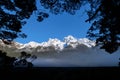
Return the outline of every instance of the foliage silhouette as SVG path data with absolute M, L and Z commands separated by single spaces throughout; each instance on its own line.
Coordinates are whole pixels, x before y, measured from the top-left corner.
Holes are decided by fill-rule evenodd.
M 14 62 L 14 67 L 26 67 L 28 68 L 31 67 L 29 68 L 33 67 L 32 61 L 34 60 L 38 57 L 37 56 L 29 54 L 23 51 L 22 50 L 20 57 L 18 58 L 19 59 Z M 28 58 L 32 59 L 31 60 L 31 61 L 27 61 Z M 33 57 L 34 56 L 36 57 Z
M 15 57 L 11 57 L 7 56 L 7 53 L 3 52 L 0 50 L 0 68 L 9 68 L 13 67 L 13 64 L 16 59 Z
M 91 10 L 88 12 L 90 16 L 91 15 L 88 20 L 85 21 L 90 21 L 94 20 L 94 21 L 90 28 L 88 32 L 88 36 L 91 38 L 96 38 L 96 43 L 99 45 L 101 45 L 101 49 L 105 49 L 107 52 L 112 53 L 114 52 L 119 48 L 120 44 L 120 22 L 119 24 L 120 18 L 120 11 L 118 11 L 120 8 L 120 1 L 118 0 L 108 0 L 110 1 L 104 0 L 95 0 L 97 1 L 92 0 L 94 1 L 90 3 L 94 3 L 92 4 L 91 5 Z M 92 10 L 96 9 L 95 10 L 95 11 Z M 100 5 L 97 5 L 98 4 Z
M 7 53 L 6 52 L 2 52 L 0 49 L 0 68 L 8 68 L 21 67 L 32 68 L 33 66 L 32 61 L 35 60 L 37 57 L 35 55 L 27 54 L 27 53 L 23 51 L 22 53 L 21 51 L 21 56 L 19 58 L 11 57 L 7 56 Z M 28 58 L 32 59 L 31 60 L 31 61 L 27 61 Z
M 27 36 L 23 33 L 21 33 L 21 29 L 24 24 L 26 24 L 26 19 L 29 19 L 33 12 L 37 12 L 37 21 L 41 22 L 50 15 L 43 10 L 39 10 L 38 7 L 44 7 L 45 10 L 46 8 L 50 12 L 56 15 L 61 13 L 66 12 L 70 14 L 74 15 L 77 10 L 80 10 L 81 6 L 85 5 L 86 4 L 90 4 L 90 7 L 91 9 L 87 11 L 87 13 L 89 17 L 86 21 L 87 22 L 92 22 L 92 24 L 89 30 L 88 29 L 88 34 L 87 36 L 91 39 L 96 39 L 96 43 L 101 46 L 101 49 L 105 49 L 107 52 L 111 53 L 116 52 L 120 45 L 120 27 L 119 29 L 120 23 L 119 24 L 120 18 L 120 10 L 119 12 L 120 6 L 120 1 L 118 0 L 79 0 L 39 0 L 40 5 L 37 5 L 37 0 L 0 0 L 0 39 L 3 39 L 12 40 L 18 37 L 26 38 L 25 37 Z

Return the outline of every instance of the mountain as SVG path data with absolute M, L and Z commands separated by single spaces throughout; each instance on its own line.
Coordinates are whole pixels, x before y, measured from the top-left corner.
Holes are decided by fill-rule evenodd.
M 78 39 L 70 35 L 66 37 L 62 41 L 56 38 L 55 39 L 51 39 L 51 38 L 46 42 L 39 43 L 37 42 L 32 41 L 28 43 L 24 44 L 13 41 L 12 43 L 8 45 L 3 43 L 1 39 L 0 42 L 0 49 L 8 53 L 7 55 L 9 56 L 13 56 L 18 57 L 20 52 L 24 51 L 28 53 L 33 54 L 37 56 L 37 59 L 32 62 L 35 65 L 33 66 L 42 67 L 40 66 L 45 67 L 94 67 L 98 66 L 96 67 L 104 66 L 102 67 L 109 66 L 118 66 L 119 58 L 120 54 L 120 49 L 113 54 L 110 54 L 106 52 L 98 47 L 95 46 L 95 41 L 92 41 L 86 38 L 82 38 Z
M 61 41 L 58 39 L 57 38 L 53 39 L 50 38 L 47 42 L 44 42 L 40 43 L 32 41 L 28 43 L 24 44 L 16 42 L 13 41 L 11 45 L 10 43 L 9 45 L 3 43 L 1 39 L 0 42 L 0 47 L 1 45 L 0 49 L 5 50 L 3 51 L 7 51 L 4 49 L 11 49 L 16 52 L 16 51 L 20 52 L 21 51 L 25 51 L 31 53 L 36 49 L 40 49 L 36 51 L 38 52 L 47 51 L 51 50 L 50 51 L 52 50 L 59 51 L 65 50 L 64 49 L 69 47 L 74 48 L 79 47 L 77 46 L 83 45 L 90 48 L 91 47 L 95 46 L 95 41 L 92 41 L 86 38 L 77 39 L 70 35 L 66 37 L 65 37 L 63 41 Z

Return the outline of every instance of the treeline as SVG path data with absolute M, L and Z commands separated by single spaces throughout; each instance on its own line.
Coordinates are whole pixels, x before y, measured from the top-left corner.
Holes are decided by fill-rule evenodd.
M 37 57 L 37 56 L 29 54 L 23 51 L 22 53 L 21 51 L 21 54 L 18 58 L 14 57 L 7 56 L 7 53 L 2 51 L 1 49 L 0 52 L 0 68 L 11 68 L 20 67 L 24 67 L 28 68 L 29 67 L 33 67 L 32 61 L 36 59 Z M 28 58 L 32 60 L 30 61 L 26 60 L 29 59 Z

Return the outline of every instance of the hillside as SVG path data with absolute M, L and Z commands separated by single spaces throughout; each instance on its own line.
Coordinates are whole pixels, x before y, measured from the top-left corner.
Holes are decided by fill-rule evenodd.
M 69 37 L 65 37 L 63 41 L 59 41 L 61 40 L 54 38 L 56 39 L 50 39 L 46 42 L 39 43 L 37 42 L 32 41 L 28 43 L 24 44 L 23 44 L 16 42 L 13 41 L 12 44 L 8 45 L 7 45 L 0 41 L 0 49 L 7 52 L 8 54 L 8 56 L 13 56 L 18 57 L 20 54 L 20 52 L 24 51 L 28 53 L 36 55 L 38 58 L 32 62 L 35 65 L 33 66 L 42 67 L 91 67 L 108 66 L 118 66 L 119 58 L 120 57 L 119 50 L 116 52 L 112 54 L 110 54 L 102 50 L 95 46 L 95 41 L 92 41 L 86 38 L 77 39 L 72 36 L 67 36 Z

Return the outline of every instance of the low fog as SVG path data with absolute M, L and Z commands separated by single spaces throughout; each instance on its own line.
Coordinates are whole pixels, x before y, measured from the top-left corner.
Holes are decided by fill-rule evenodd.
M 99 47 L 91 46 L 91 47 L 87 45 L 87 47 L 85 44 L 81 44 L 77 45 L 74 47 L 75 46 L 70 46 L 70 44 L 68 45 L 63 49 L 61 50 L 56 50 L 52 48 L 51 48 L 48 50 L 40 52 L 36 52 L 33 54 L 37 55 L 38 58 L 34 61 L 33 62 L 34 66 L 41 67 L 107 67 L 118 66 L 118 64 L 120 56 L 119 51 L 120 53 L 120 49 L 112 54 L 110 54 L 106 52 L 102 49 L 99 49 Z M 73 42 L 76 40 L 71 40 L 71 42 Z
M 99 49 L 98 45 L 96 48 L 95 43 L 95 41 L 92 41 L 86 38 L 77 39 L 72 36 L 67 36 L 69 37 L 65 37 L 63 41 L 60 40 L 56 38 L 57 39 L 50 39 L 46 42 L 39 43 L 37 42 L 32 41 L 28 43 L 24 44 L 23 44 L 16 42 L 15 42 L 11 45 L 6 45 L 3 43 L 2 42 L 0 43 L 1 45 L 0 49 L 4 51 L 9 51 L 6 53 L 10 53 L 7 55 L 12 56 L 16 56 L 20 55 L 21 52 L 24 51 L 27 53 L 38 56 L 36 57 L 38 58 L 33 61 L 32 62 L 34 65 L 34 67 L 107 67 L 118 66 L 120 55 L 120 49 L 112 54 L 110 54 L 106 52 L 102 49 Z M 30 59 L 27 60 L 31 62 L 30 60 Z

